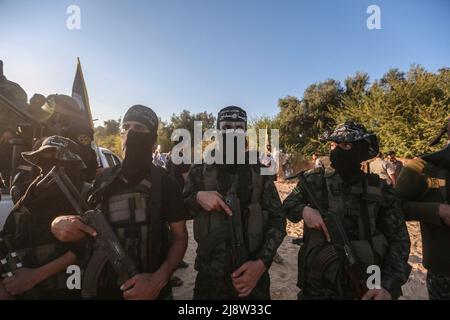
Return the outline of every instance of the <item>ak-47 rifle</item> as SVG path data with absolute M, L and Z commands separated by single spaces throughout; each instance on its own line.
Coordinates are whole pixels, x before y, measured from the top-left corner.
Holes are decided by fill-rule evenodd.
M 242 226 L 242 218 L 239 199 L 234 188 L 225 197 L 225 202 L 230 208 L 232 212 L 232 216 L 227 216 L 230 239 L 232 261 L 232 265 L 233 271 L 239 268 L 243 264 L 247 261 L 248 257 L 248 253 L 245 245 Z
M 368 290 L 361 275 L 361 271 L 359 262 L 352 245 L 339 218 L 336 214 L 325 209 L 312 191 L 304 175 L 304 170 L 291 177 L 287 178 L 288 180 L 298 178 L 302 189 L 305 191 L 312 206 L 320 213 L 329 232 L 332 244 L 334 247 L 338 256 L 357 298 L 361 299 L 364 294 Z
M 104 216 L 103 212 L 98 209 L 90 210 L 86 202 L 81 198 L 80 194 L 69 178 L 66 174 L 63 167 L 56 168 L 56 165 L 40 183 L 47 184 L 56 183 L 57 185 L 78 214 L 80 215 L 81 221 L 96 230 L 97 234 L 93 241 L 93 253 L 88 262 L 83 274 L 81 294 L 83 298 L 91 298 L 97 296 L 97 285 L 100 274 L 107 262 L 109 262 L 123 283 L 138 273 L 138 269 L 133 261 L 126 253 L 111 226 Z

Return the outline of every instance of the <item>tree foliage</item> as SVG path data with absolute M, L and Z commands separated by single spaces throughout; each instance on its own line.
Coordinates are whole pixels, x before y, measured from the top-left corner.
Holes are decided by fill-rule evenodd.
M 444 124 L 445 119 L 450 115 L 450 68 L 443 68 L 434 73 L 426 70 L 420 66 L 413 65 L 406 73 L 396 69 L 388 70 L 381 79 L 371 82 L 367 73 L 359 72 L 346 78 L 342 84 L 336 80 L 330 79 L 310 85 L 304 92 L 303 97 L 287 96 L 278 100 L 279 113 L 273 117 L 265 115 L 250 117 L 248 127 L 257 129 L 276 128 L 280 130 L 280 147 L 285 151 L 309 156 L 312 152 L 327 153 L 326 145 L 319 141 L 320 135 L 327 129 L 347 120 L 356 120 L 378 135 L 382 151 L 395 150 L 401 157 L 409 157 L 435 150 L 428 147 L 429 142 Z M 157 144 L 161 145 L 161 151 L 169 152 L 174 144 L 170 139 L 173 129 L 186 128 L 193 138 L 194 128 L 194 121 L 202 121 L 204 130 L 215 127 L 216 119 L 213 114 L 207 112 L 193 113 L 183 109 L 179 114 L 173 114 L 168 121 L 160 121 Z M 95 127 L 95 138 L 98 144 L 120 154 L 120 119 L 104 121 L 104 126 Z
M 277 117 L 280 128 L 280 144 L 287 150 L 295 150 L 305 154 L 309 154 L 314 151 L 325 152 L 324 145 L 317 139 L 323 131 L 345 121 L 350 120 L 358 121 L 377 134 L 380 141 L 382 151 L 395 150 L 400 156 L 409 157 L 435 150 L 428 147 L 429 142 L 444 124 L 445 119 L 450 115 L 450 69 L 440 69 L 437 73 L 428 72 L 422 67 L 414 65 L 405 74 L 397 69 L 390 69 L 382 78 L 371 83 L 369 77 L 366 73 L 359 72 L 345 79 L 343 86 L 335 80 L 329 80 L 309 86 L 305 91 L 302 99 L 290 96 L 279 100 L 280 111 Z

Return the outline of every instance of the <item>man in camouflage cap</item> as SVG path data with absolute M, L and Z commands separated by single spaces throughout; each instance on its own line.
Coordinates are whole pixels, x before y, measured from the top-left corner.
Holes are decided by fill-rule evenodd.
M 363 126 L 353 122 L 347 122 L 322 135 L 322 139 L 329 142 L 331 146 L 330 156 L 331 168 L 327 169 L 316 168 L 306 172 L 305 177 L 311 188 L 323 206 L 340 219 L 361 266 L 361 274 L 366 276 L 360 281 L 365 281 L 368 276 L 365 269 L 371 265 L 378 265 L 381 271 L 381 288 L 371 289 L 364 294 L 363 299 L 397 299 L 401 294 L 401 286 L 407 281 L 410 271 L 408 262 L 410 242 L 405 222 L 400 208 L 400 204 L 392 188 L 387 185 L 376 175 L 364 173 L 361 169 L 361 163 L 375 156 L 378 151 L 378 143 L 375 135 L 366 131 Z M 301 290 L 298 299 L 354 299 L 355 293 L 331 244 L 329 232 L 319 212 L 311 206 L 308 196 L 299 183 L 283 203 L 283 209 L 289 220 L 296 223 L 303 219 L 304 223 L 304 244 L 300 250 L 298 258 L 298 286 Z
M 236 163 L 236 155 L 239 151 L 245 154 L 245 150 L 238 150 L 236 140 L 234 146 L 234 162 L 225 161 L 208 164 L 193 165 L 188 174 L 184 192 L 185 203 L 190 211 L 194 218 L 194 237 L 198 244 L 195 268 L 198 272 L 194 290 L 194 299 L 235 299 L 239 298 L 256 299 L 270 299 L 270 280 L 268 271 L 279 246 L 285 236 L 286 221 L 281 212 L 281 203 L 272 176 L 265 176 L 261 175 L 262 164 Z M 227 216 L 233 214 L 223 198 L 233 190 L 237 196 L 242 216 L 241 227 L 233 226 L 242 230 L 241 236 L 244 240 L 245 251 L 249 253 L 247 259 L 242 265 L 233 267 L 231 248 L 231 240 L 212 241 L 220 229 L 227 228 Z M 245 131 L 247 127 L 247 116 L 244 110 L 235 106 L 229 106 L 221 110 L 218 115 L 217 129 L 222 133 L 224 150 L 228 130 L 239 130 Z M 203 248 L 211 247 L 210 252 L 203 254 Z M 228 160 L 225 149 L 221 154 Z
M 78 153 L 78 145 L 69 139 L 59 136 L 52 136 L 45 139 L 38 150 L 29 152 L 23 152 L 22 157 L 28 162 L 40 169 L 40 175 L 30 184 L 25 193 L 15 205 L 6 221 L 0 237 L 8 240 L 14 249 L 18 251 L 24 267 L 20 269 L 12 276 L 2 280 L 2 284 L 9 294 L 24 299 L 58 299 L 77 298 L 79 292 L 68 290 L 66 286 L 66 267 L 76 263 L 75 247 L 60 242 L 53 237 L 50 227 L 53 219 L 63 212 L 69 213 L 74 211 L 70 203 L 55 184 L 41 186 L 39 183 L 54 166 L 63 167 L 79 192 L 86 190 L 90 187 L 82 182 L 79 172 L 85 166 Z
M 423 264 L 427 271 L 427 286 L 430 299 L 435 300 L 445 299 L 450 301 L 450 256 L 449 252 L 450 242 L 450 207 L 449 203 L 450 195 L 449 185 L 450 181 L 450 119 L 447 119 L 442 129 L 436 138 L 431 142 L 430 146 L 437 145 L 445 135 L 447 144 L 440 151 L 415 158 L 407 162 L 403 168 L 397 180 L 396 190 L 404 202 L 403 208 L 406 220 L 420 221 L 423 245 Z

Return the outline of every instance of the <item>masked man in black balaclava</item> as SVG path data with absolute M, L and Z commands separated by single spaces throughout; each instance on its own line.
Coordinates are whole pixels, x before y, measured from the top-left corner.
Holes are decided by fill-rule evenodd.
M 60 242 L 53 236 L 50 229 L 51 223 L 61 212 L 73 212 L 74 210 L 66 198 L 55 184 L 43 185 L 39 184 L 53 167 L 62 167 L 79 192 L 88 189 L 88 185 L 83 183 L 79 173 L 85 166 L 79 154 L 78 145 L 71 140 L 60 136 L 52 136 L 45 139 L 37 150 L 22 153 L 23 158 L 28 162 L 40 170 L 40 174 L 30 184 L 23 195 L 15 205 L 6 221 L 0 237 L 12 247 L 8 250 L 17 250 L 23 266 L 14 275 L 3 279 L 3 285 L 10 294 L 20 298 L 29 299 L 61 299 L 76 298 L 79 291 L 75 290 L 71 291 L 66 288 L 66 268 L 77 261 L 75 255 L 76 248 Z
M 247 116 L 244 110 L 234 105 L 223 109 L 218 113 L 217 127 L 223 139 L 222 144 L 217 150 L 223 154 L 216 157 L 216 163 L 212 164 L 193 165 L 188 175 L 184 191 L 185 202 L 194 217 L 194 236 L 198 246 L 195 268 L 198 272 L 194 290 L 194 299 L 270 299 L 270 279 L 268 271 L 279 246 L 285 235 L 285 219 L 281 212 L 281 203 L 273 181 L 273 176 L 263 176 L 260 171 L 263 166 L 259 163 L 251 164 L 243 142 L 239 143 L 239 135 L 245 134 L 247 127 Z M 235 258 L 238 254 L 233 248 L 233 242 L 228 224 L 229 214 L 238 216 L 238 212 L 233 212 L 223 199 L 230 195 L 235 195 L 241 211 L 241 221 L 234 220 L 233 231 L 237 238 L 244 239 L 239 243 L 241 255 L 241 259 Z M 220 237 L 222 233 L 230 237 Z
M 105 169 L 95 182 L 89 197 L 89 205 L 102 209 L 119 238 L 126 252 L 137 266 L 139 273 L 123 284 L 108 263 L 99 276 L 97 298 L 104 299 L 171 299 L 172 295 L 169 279 L 181 261 L 187 248 L 187 232 L 185 222 L 189 217 L 185 211 L 180 186 L 164 169 L 153 165 L 152 160 L 152 149 L 157 139 L 158 119 L 153 110 L 141 105 L 135 105 L 128 110 L 123 119 L 121 135 L 123 155 L 123 165 Z M 74 242 L 82 240 L 88 234 L 95 237 L 95 231 L 82 223 L 77 216 L 60 216 L 53 222 L 52 229 L 55 236 L 62 241 Z M 168 241 L 169 227 L 172 241 Z
M 341 220 L 344 231 L 351 243 L 357 259 L 353 264 L 360 268 L 357 272 L 361 278 L 357 280 L 364 284 L 369 276 L 367 272 L 369 266 L 379 268 L 377 279 L 378 284 L 373 284 L 361 297 L 349 278 L 335 248 L 336 240 L 329 237 L 335 233 L 329 231 L 323 217 L 313 206 L 301 184 L 297 185 L 283 203 L 283 211 L 294 224 L 304 219 L 304 243 L 299 251 L 298 276 L 298 285 L 301 290 L 299 294 L 299 299 L 353 299 L 357 298 L 378 300 L 397 299 L 401 294 L 401 286 L 407 281 L 411 268 L 408 263 L 410 241 L 404 218 L 400 206 L 400 202 L 392 188 L 374 174 L 367 174 L 361 171 L 361 163 L 376 156 L 378 152 L 378 142 L 375 135 L 367 131 L 362 125 L 352 122 L 347 122 L 322 135 L 322 140 L 330 142 L 330 150 L 331 169 L 316 168 L 303 173 L 312 190 L 321 203 L 321 206 Z

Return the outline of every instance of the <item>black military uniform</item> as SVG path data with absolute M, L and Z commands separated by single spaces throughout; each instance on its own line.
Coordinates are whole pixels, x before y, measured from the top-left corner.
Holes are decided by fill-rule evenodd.
M 83 194 L 90 187 L 80 179 L 78 172 L 85 166 L 78 153 L 78 145 L 66 138 L 58 136 L 53 136 L 44 140 L 42 146 L 36 151 L 21 153 L 25 160 L 41 169 L 41 173 L 30 185 L 21 199 L 16 203 L 6 221 L 2 233 L 2 237 L 9 241 L 22 261 L 23 267 L 30 268 L 37 268 L 46 264 L 61 256 L 69 250 L 76 251 L 76 247 L 58 241 L 51 232 L 50 227 L 53 219 L 63 212 L 69 213 L 75 211 L 55 184 L 48 186 L 38 186 L 40 182 L 53 166 L 64 167 L 66 172 L 78 190 Z M 80 295 L 78 290 L 68 290 L 66 286 L 66 275 L 64 271 L 40 283 L 31 290 L 31 294 L 24 294 L 22 298 L 45 299 L 75 299 Z M 42 155 L 48 151 L 56 153 L 50 158 Z
M 151 160 L 151 149 L 156 140 L 156 130 L 158 126 L 158 119 L 153 110 L 144 106 L 137 105 L 130 108 L 125 115 L 123 121 L 137 121 L 146 125 L 151 133 L 136 132 L 132 130 L 128 131 L 125 144 L 126 154 L 123 165 L 106 169 L 95 181 L 89 197 L 89 202 L 92 206 L 101 208 L 116 233 L 126 252 L 136 264 L 140 273 L 154 273 L 165 260 L 169 249 L 168 237 L 169 233 L 168 224 L 189 219 L 185 210 L 180 186 L 167 172 L 164 168 L 156 167 Z M 108 263 L 100 273 L 97 299 L 123 299 L 123 293 L 120 289 L 120 280 Z M 170 281 L 160 293 L 158 299 L 172 299 Z M 83 258 L 89 261 L 89 252 L 85 252 Z

